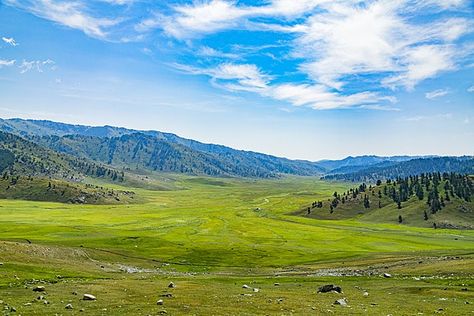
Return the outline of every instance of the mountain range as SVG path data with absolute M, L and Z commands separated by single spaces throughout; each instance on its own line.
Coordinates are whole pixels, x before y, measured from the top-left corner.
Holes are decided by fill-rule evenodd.
M 283 174 L 306 176 L 323 176 L 327 179 L 354 181 L 370 181 L 374 179 L 406 175 L 417 170 L 421 172 L 457 172 L 474 173 L 474 157 L 395 156 L 391 157 L 383 157 L 371 155 L 345 158 L 341 160 L 325 160 L 314 162 L 302 160 L 292 160 L 254 152 L 233 149 L 222 145 L 208 144 L 180 137 L 174 134 L 157 131 L 143 131 L 111 126 L 96 127 L 61 123 L 42 120 L 0 119 L 0 130 L 4 135 L 15 135 L 36 146 L 23 146 L 29 147 L 71 160 L 73 157 L 84 163 L 111 169 L 110 173 L 117 179 L 116 170 L 133 172 L 147 170 L 165 172 L 174 172 L 198 175 L 271 178 Z M 5 151 L 2 155 L 9 156 Z

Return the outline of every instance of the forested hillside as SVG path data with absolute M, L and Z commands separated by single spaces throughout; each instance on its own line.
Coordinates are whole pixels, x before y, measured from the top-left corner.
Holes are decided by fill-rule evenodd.
M 344 192 L 335 192 L 330 200 L 316 201 L 298 213 L 311 217 L 322 219 L 334 219 L 357 218 L 361 220 L 379 222 L 387 222 L 437 228 L 451 228 L 474 229 L 474 177 L 455 173 L 442 173 L 434 172 L 383 181 L 379 180 L 373 185 L 361 184 Z
M 5 173 L 11 176 L 31 176 L 50 177 L 75 181 L 78 181 L 87 176 L 102 178 L 113 181 L 119 181 L 123 180 L 123 173 L 119 171 L 83 158 L 78 158 L 56 152 L 12 134 L 0 132 L 0 156 L 2 157 L 0 165 L 0 172 Z
M 380 164 L 373 165 L 354 172 L 332 174 L 324 176 L 324 179 L 331 180 L 338 180 L 358 182 L 371 182 L 376 181 L 379 179 L 391 179 L 399 177 L 406 177 L 415 174 L 437 172 L 454 172 L 466 174 L 474 174 L 474 157 L 464 156 L 466 157 L 438 157 L 418 158 L 396 163 L 389 163 L 385 162 Z

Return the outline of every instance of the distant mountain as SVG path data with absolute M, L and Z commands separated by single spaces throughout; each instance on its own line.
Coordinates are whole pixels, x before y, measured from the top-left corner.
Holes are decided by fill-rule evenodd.
M 150 170 L 219 176 L 268 177 L 273 177 L 279 174 L 310 175 L 321 175 L 325 170 L 313 162 L 287 159 L 248 151 L 237 150 L 220 145 L 206 144 L 183 138 L 173 134 L 154 131 L 139 131 L 109 126 L 99 127 L 92 127 L 44 121 L 10 119 L 0 121 L 0 129 L 23 136 L 36 143 L 53 150 L 78 157 L 85 158 L 112 165 L 132 169 L 146 169 Z
M 360 182 L 372 182 L 378 180 L 391 179 L 399 177 L 407 177 L 415 174 L 435 172 L 455 172 L 465 174 L 474 174 L 474 157 L 466 156 L 464 157 L 442 157 L 420 158 L 394 163 L 387 164 L 387 163 L 378 164 L 353 172 L 332 174 L 324 176 L 324 179 Z
M 350 156 L 341 160 L 325 160 L 317 161 L 318 165 L 326 169 L 330 173 L 344 173 L 353 172 L 372 165 L 383 164 L 388 164 L 411 160 L 420 157 L 408 156 L 400 156 L 384 157 L 372 155 L 365 155 L 354 157 Z
M 0 119 L 0 130 L 21 136 L 45 148 L 74 157 L 129 170 L 147 170 L 184 173 L 198 175 L 252 177 L 268 178 L 283 174 L 308 176 L 313 175 L 325 175 L 326 179 L 350 181 L 369 181 L 380 178 L 390 178 L 425 172 L 441 172 L 448 171 L 474 173 L 471 167 L 472 158 L 437 157 L 431 156 L 422 157 L 404 156 L 383 157 L 371 155 L 347 158 L 340 160 L 324 160 L 316 162 L 287 159 L 249 151 L 237 150 L 222 145 L 208 144 L 180 137 L 174 134 L 157 131 L 142 131 L 110 126 L 95 127 L 69 124 L 40 120 Z

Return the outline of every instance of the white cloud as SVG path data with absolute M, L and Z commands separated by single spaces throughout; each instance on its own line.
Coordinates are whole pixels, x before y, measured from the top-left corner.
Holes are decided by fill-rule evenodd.
M 115 25 L 120 21 L 112 19 L 94 17 L 87 13 L 85 5 L 81 2 L 77 1 L 38 0 L 36 1 L 26 0 L 5 0 L 6 3 L 20 8 L 32 13 L 40 17 L 56 22 L 74 29 L 80 30 L 90 36 L 105 39 L 107 36 L 107 28 Z
M 19 64 L 20 72 L 22 74 L 23 74 L 27 72 L 35 70 L 38 72 L 43 72 L 44 68 L 47 67 L 51 67 L 48 69 L 54 69 L 55 62 L 49 59 L 45 60 L 42 60 L 44 61 L 38 60 L 29 61 L 23 60 L 23 61 L 20 66 Z
M 198 75 L 206 75 L 211 77 L 211 82 L 216 86 L 233 91 L 241 91 L 254 92 L 266 97 L 288 102 L 295 106 L 305 106 L 320 110 L 324 110 L 340 108 L 361 107 L 373 109 L 384 110 L 389 108 L 378 105 L 378 103 L 385 102 L 395 102 L 396 98 L 390 97 L 382 96 L 377 93 L 367 91 L 345 95 L 332 91 L 323 85 L 279 83 L 273 83 L 271 76 L 263 73 L 256 65 L 248 64 L 232 64 L 226 63 L 213 68 L 206 69 L 191 67 L 183 65 L 175 64 L 174 67 L 185 72 Z
M 474 92 L 474 85 L 470 87 L 466 90 L 469 92 Z
M 236 59 L 237 59 L 241 57 L 237 54 L 233 53 L 227 53 L 220 51 L 208 46 L 204 46 L 200 48 L 199 48 L 197 52 L 197 55 L 205 57 L 215 57 L 219 58 Z
M 450 92 L 449 91 L 448 89 L 438 89 L 433 91 L 425 93 L 425 97 L 428 99 L 432 100 L 446 95 Z
M 6 43 L 12 46 L 16 46 L 20 45 L 14 40 L 16 39 L 12 38 L 2 37 L 2 40 Z
M 173 7 L 175 14 L 171 15 L 165 15 L 157 13 L 153 16 L 142 21 L 137 27 L 138 30 L 145 31 L 156 28 L 161 28 L 170 36 L 181 39 L 191 38 L 205 34 L 212 33 L 232 28 L 244 29 L 251 25 L 256 26 L 258 25 L 268 30 L 291 31 L 291 27 L 286 27 L 282 25 L 258 24 L 254 24 L 248 23 L 250 18 L 259 17 L 278 17 L 284 19 L 293 19 L 310 13 L 314 8 L 320 4 L 329 0 L 277 0 L 269 1 L 268 4 L 259 6 L 250 6 L 238 5 L 236 1 L 224 0 L 196 1 L 190 5 L 177 5 Z
M 11 66 L 13 66 L 14 65 L 16 61 L 14 60 L 6 60 L 0 59 L 0 68 Z

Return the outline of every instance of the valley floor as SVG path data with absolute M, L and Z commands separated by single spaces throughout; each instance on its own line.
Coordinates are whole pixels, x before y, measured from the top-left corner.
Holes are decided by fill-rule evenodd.
M 269 315 L 341 314 L 402 315 L 432 314 L 463 315 L 474 313 L 474 231 L 468 231 L 409 227 L 405 225 L 361 222 L 356 219 L 338 220 L 322 220 L 290 215 L 313 200 L 326 199 L 335 191 L 345 191 L 351 184 L 323 182 L 313 178 L 292 177 L 273 180 L 213 179 L 170 175 L 150 177 L 150 185 L 161 187 L 160 191 L 133 189 L 146 203 L 121 205 L 83 205 L 5 200 L 0 201 L 0 305 L 4 314 L 38 315 L 53 314 L 122 315 Z M 342 287 L 343 293 L 317 293 L 318 286 L 333 283 Z M 81 300 L 85 292 L 97 296 L 95 301 Z M 346 298 L 348 306 L 334 305 L 335 300 Z M 37 285 L 45 286 L 45 292 L 33 292 Z M 175 288 L 167 287 L 170 282 L 174 282 Z M 390 278 L 383 277 L 384 273 L 392 274 Z M 163 305 L 156 305 L 161 298 Z

